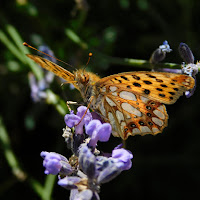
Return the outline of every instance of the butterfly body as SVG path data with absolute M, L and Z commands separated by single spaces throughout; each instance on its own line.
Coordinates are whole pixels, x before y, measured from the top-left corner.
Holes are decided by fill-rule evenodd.
M 137 72 L 129 72 L 121 73 L 102 78 L 101 78 L 93 73 L 80 69 L 72 73 L 54 63 L 39 56 L 27 54 L 27 56 L 32 59 L 46 69 L 65 79 L 68 83 L 72 83 L 80 92 L 83 99 L 86 104 L 90 105 L 90 108 L 98 112 L 103 117 L 104 121 L 109 122 L 112 126 L 114 136 L 119 137 L 125 140 L 131 135 L 143 135 L 150 134 L 155 135 L 161 132 L 167 125 L 168 115 L 164 104 L 172 104 L 186 91 L 193 88 L 195 83 L 194 79 L 188 75 L 160 72 L 151 72 L 147 71 Z

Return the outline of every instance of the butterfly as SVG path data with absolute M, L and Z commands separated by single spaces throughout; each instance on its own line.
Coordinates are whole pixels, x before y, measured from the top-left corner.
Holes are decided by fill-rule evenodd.
M 33 60 L 47 70 L 51 71 L 58 76 L 64 79 L 69 83 L 73 84 L 75 88 L 79 90 L 84 102 L 89 105 L 90 108 L 98 113 L 102 117 L 105 122 L 109 122 L 111 125 L 113 130 L 112 134 L 117 137 L 121 137 L 124 141 L 131 135 L 142 135 L 150 134 L 155 135 L 163 131 L 163 129 L 167 126 L 168 116 L 165 105 L 163 104 L 173 104 L 184 92 L 193 88 L 195 84 L 195 79 L 187 75 L 180 74 L 161 72 L 144 71 L 126 72 L 113 75 L 102 78 L 91 72 L 88 72 L 84 69 L 77 70 L 72 73 L 58 65 L 46 59 L 36 55 L 27 54 L 28 57 Z

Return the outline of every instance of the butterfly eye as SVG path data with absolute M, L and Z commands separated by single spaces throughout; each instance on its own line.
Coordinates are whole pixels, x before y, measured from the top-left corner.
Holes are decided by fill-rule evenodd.
M 89 82 L 89 75 L 87 74 L 85 74 L 80 77 L 80 82 L 83 84 L 85 84 Z

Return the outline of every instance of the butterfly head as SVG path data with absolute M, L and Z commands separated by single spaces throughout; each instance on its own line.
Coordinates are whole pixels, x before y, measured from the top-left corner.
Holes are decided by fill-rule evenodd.
M 95 83 L 100 79 L 98 76 L 90 72 L 88 72 L 83 69 L 80 69 L 74 72 L 74 83 L 73 83 L 75 87 L 79 90 L 82 96 L 84 101 L 87 102 L 93 94 L 94 88 Z
M 90 79 L 89 75 L 85 70 L 81 70 L 82 72 L 78 74 L 77 80 L 78 79 L 77 81 L 84 85 L 87 85 Z
M 86 87 L 88 85 L 94 85 L 100 78 L 96 75 L 90 72 L 85 71 L 84 69 L 80 69 L 74 72 L 74 74 L 76 83 L 81 90 L 82 87 Z

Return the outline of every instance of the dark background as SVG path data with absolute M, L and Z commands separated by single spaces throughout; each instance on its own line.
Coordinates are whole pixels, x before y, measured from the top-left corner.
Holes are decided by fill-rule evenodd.
M 37 47 L 41 44 L 47 44 L 58 58 L 68 62 L 74 66 L 81 67 L 86 63 L 89 51 L 94 51 L 88 69 L 103 76 L 125 71 L 142 70 L 131 66 L 114 65 L 104 60 L 102 55 L 125 58 L 134 58 L 148 60 L 151 53 L 166 39 L 173 50 L 164 61 L 169 62 L 180 63 L 182 62 L 177 49 L 180 42 L 186 42 L 192 50 L 197 61 L 200 56 L 200 17 L 199 13 L 200 1 L 196 0 L 175 0 L 171 1 L 149 0 L 115 0 L 87 1 L 87 6 L 76 10 L 76 2 L 72 0 L 42 1 L 30 0 L 0 1 L 0 29 L 5 32 L 8 24 L 14 26 L 24 40 Z M 102 185 L 100 196 L 102 200 L 111 199 L 157 199 L 168 200 L 188 198 L 199 198 L 200 172 L 200 162 L 199 158 L 200 148 L 199 112 L 200 100 L 199 74 L 197 77 L 197 88 L 195 94 L 187 100 L 183 95 L 174 105 L 167 106 L 169 117 L 169 125 L 162 133 L 154 137 L 149 135 L 144 137 L 139 136 L 131 137 L 127 140 L 127 147 L 134 154 L 132 170 L 126 171 L 109 183 Z M 35 103 L 31 100 L 27 75 L 30 70 L 27 66 L 23 64 L 0 41 L 0 109 L 2 119 L 10 137 L 12 148 L 23 170 L 28 174 L 28 178 L 33 177 L 43 184 L 45 177 L 40 156 L 42 150 L 58 152 L 68 157 L 68 153 L 62 136 L 62 130 L 65 126 L 63 116 L 58 113 L 54 107 L 43 102 Z M 4 148 L 0 145 L 0 199 L 40 199 L 27 182 L 18 180 L 14 175 L 4 156 Z M 55 79 L 50 88 L 64 100 L 80 100 L 79 92 L 71 91 L 67 85 L 61 88 L 59 80 Z M 68 37 L 65 33 L 66 29 L 71 29 L 88 45 L 88 49 L 83 48 Z M 51 199 L 68 199 L 69 192 L 56 184 Z M 105 148 L 110 152 L 114 146 L 120 143 L 120 139 L 112 138 L 107 144 L 100 144 L 98 148 Z

